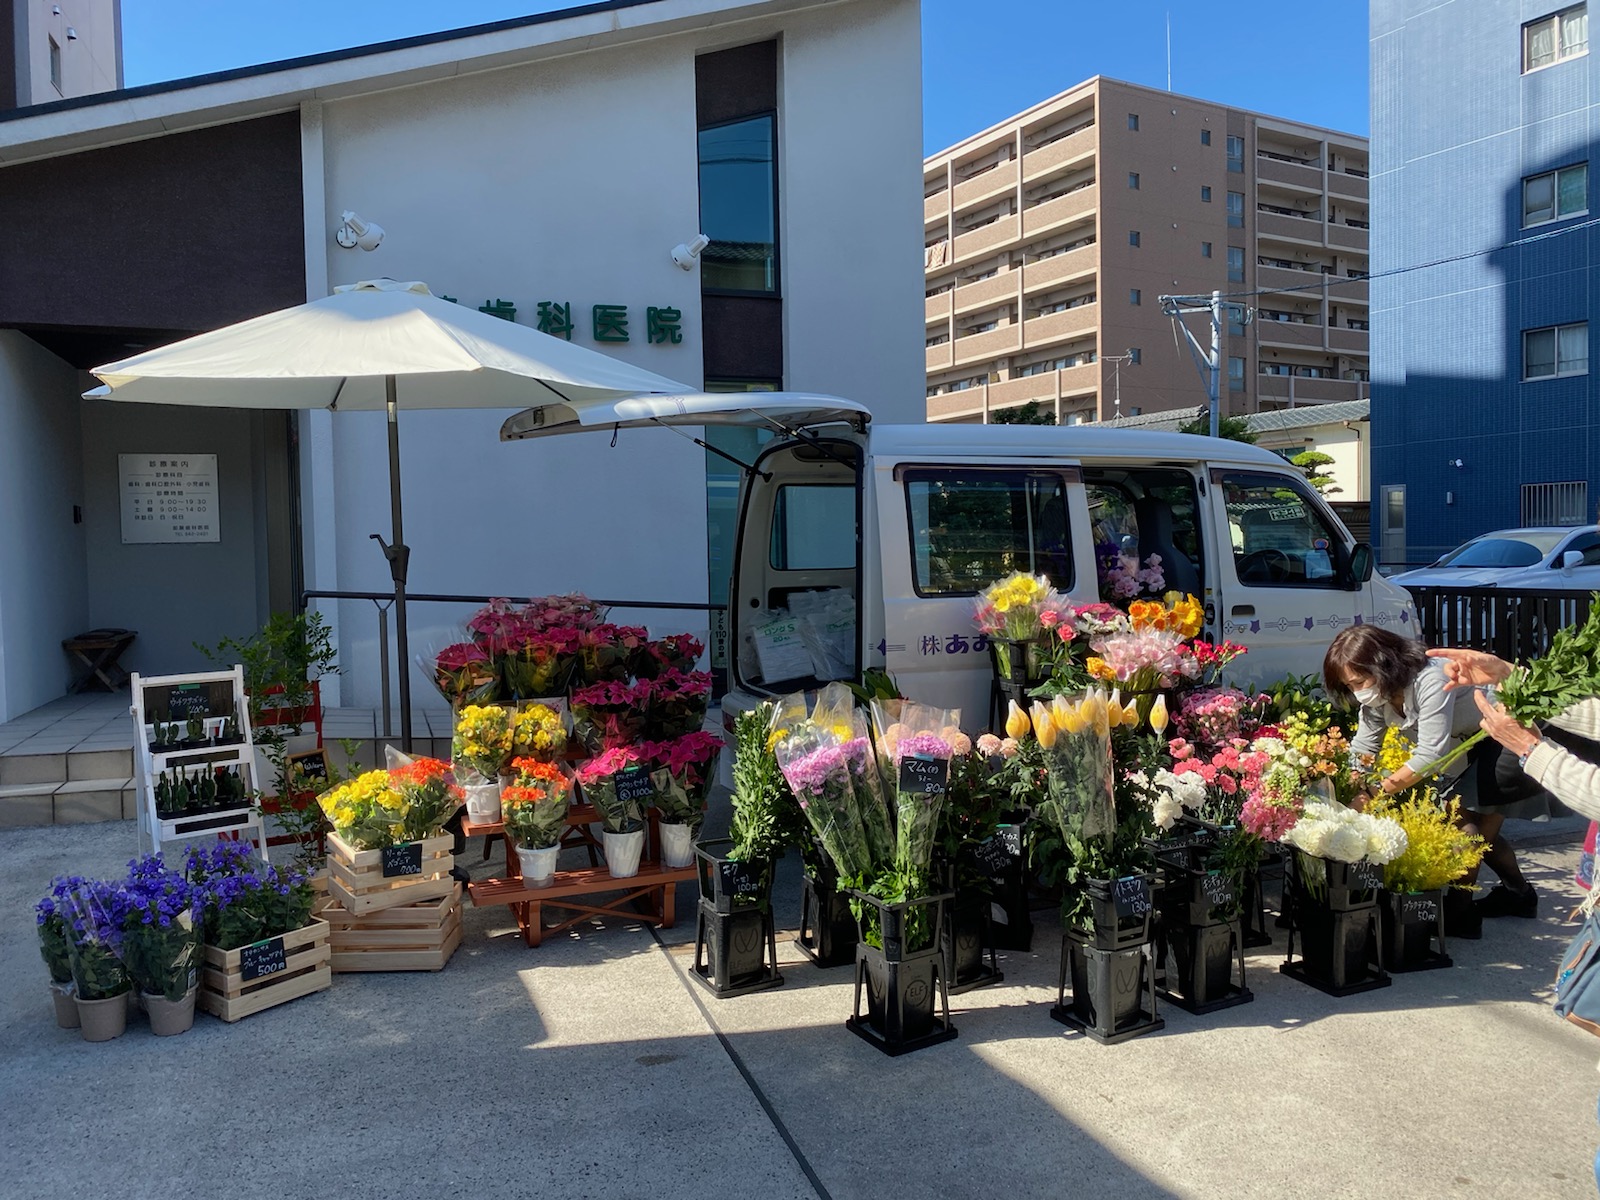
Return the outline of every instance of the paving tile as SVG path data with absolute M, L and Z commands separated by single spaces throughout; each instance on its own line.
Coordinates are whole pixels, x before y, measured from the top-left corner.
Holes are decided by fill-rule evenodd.
M 122 792 L 119 787 L 109 790 L 84 791 L 64 794 L 58 792 L 54 798 L 54 819 L 56 824 L 71 824 L 117 820 L 123 819 L 122 808 Z
M 14 754 L 0 757 L 0 786 L 39 783 L 59 784 L 66 781 L 66 756 L 64 752 L 47 754 Z
M 67 756 L 67 781 L 98 780 L 117 778 L 125 780 L 132 775 L 132 749 L 89 749 L 80 747 Z
M 0 795 L 0 829 L 51 825 L 53 820 L 53 800 L 49 793 L 23 795 Z

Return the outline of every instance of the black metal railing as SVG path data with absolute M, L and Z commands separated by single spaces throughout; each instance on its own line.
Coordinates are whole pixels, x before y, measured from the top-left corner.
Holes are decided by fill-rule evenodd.
M 1468 588 L 1420 587 L 1407 588 L 1416 603 L 1421 636 L 1432 647 L 1460 647 L 1488 651 L 1508 661 L 1527 661 L 1544 653 L 1558 630 L 1584 622 L 1589 616 L 1593 597 L 1587 591 L 1507 590 L 1489 587 Z
M 383 736 L 391 736 L 393 731 L 392 716 L 389 614 L 394 602 L 394 592 L 323 590 L 308 590 L 301 593 L 300 607 L 303 612 L 313 600 L 367 601 L 372 603 L 376 611 L 382 704 Z M 727 604 L 704 602 L 591 599 L 594 604 L 613 609 L 716 612 L 727 611 Z M 437 603 L 460 605 L 484 605 L 496 600 L 505 600 L 513 604 L 526 604 L 535 598 L 460 594 L 408 593 L 406 599 L 408 604 Z M 398 669 L 409 669 L 408 664 L 401 664 Z

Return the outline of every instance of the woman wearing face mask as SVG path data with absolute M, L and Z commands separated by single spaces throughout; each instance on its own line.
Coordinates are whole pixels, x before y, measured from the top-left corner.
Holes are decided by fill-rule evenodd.
M 1422 783 L 1424 770 L 1478 730 L 1483 715 L 1471 701 L 1457 704 L 1457 692 L 1451 691 L 1442 660 L 1429 658 L 1424 644 L 1375 626 L 1359 625 L 1337 634 L 1324 659 L 1324 685 L 1335 700 L 1360 704 L 1358 730 L 1350 745 L 1353 764 L 1378 754 L 1387 728 L 1394 725 L 1414 747 L 1410 758 L 1380 782 L 1377 789 L 1390 796 Z M 1485 900 L 1469 908 L 1464 902 L 1469 894 L 1452 888 L 1446 916 L 1452 936 L 1479 937 L 1484 915 L 1535 916 L 1538 896 L 1522 875 L 1511 846 L 1500 837 L 1503 816 L 1480 808 L 1497 798 L 1478 794 L 1475 753 L 1455 763 L 1435 784 L 1441 792 L 1460 800 L 1459 821 L 1465 831 L 1483 836 L 1489 847 L 1484 860 L 1502 881 Z

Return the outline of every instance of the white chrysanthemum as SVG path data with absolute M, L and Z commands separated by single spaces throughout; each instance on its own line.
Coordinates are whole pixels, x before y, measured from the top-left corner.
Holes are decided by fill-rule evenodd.
M 1357 822 L 1346 821 L 1333 825 L 1326 841 L 1323 856 L 1336 861 L 1351 863 L 1359 861 L 1366 857 L 1369 843 L 1365 832 Z
M 1163 781 L 1168 788 L 1171 795 L 1186 809 L 1196 809 L 1204 805 L 1207 799 L 1207 788 L 1202 777 L 1196 773 L 1191 772 L 1180 776 L 1167 772 L 1161 772 L 1167 778 Z
M 1323 857 L 1327 837 L 1331 827 L 1328 821 L 1313 817 L 1311 810 L 1317 806 L 1307 804 L 1306 812 L 1282 840 L 1287 843 L 1313 857 Z
M 1162 794 L 1156 801 L 1152 810 L 1152 818 L 1155 825 L 1162 830 L 1167 830 L 1172 828 L 1183 813 L 1183 806 L 1177 799 L 1170 794 Z
M 1403 828 L 1395 821 L 1389 818 L 1366 817 L 1367 829 L 1367 857 L 1370 861 L 1381 865 L 1392 861 L 1407 850 L 1408 838 Z

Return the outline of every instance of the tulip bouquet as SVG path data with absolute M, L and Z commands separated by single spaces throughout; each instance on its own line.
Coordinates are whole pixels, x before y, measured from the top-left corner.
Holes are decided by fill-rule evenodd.
M 513 738 L 510 709 L 497 705 L 469 705 L 459 711 L 456 718 L 452 751 L 453 760 L 460 766 L 475 773 L 487 782 L 495 781 L 513 754 Z
M 543 704 L 524 704 L 515 711 L 511 719 L 512 754 L 514 758 L 528 757 L 552 763 L 562 755 L 567 743 L 567 732 L 560 713 Z
M 538 759 L 518 758 L 512 765 L 515 782 L 502 790 L 502 808 L 505 827 L 517 846 L 528 849 L 545 849 L 558 845 L 565 827 L 571 800 L 571 781 L 554 765 Z
M 1045 794 L 1039 813 L 1059 833 L 1069 854 L 1080 858 L 1088 841 L 1113 837 L 1117 822 L 1112 786 L 1111 731 L 1114 725 L 1137 722 L 1137 710 L 1093 689 L 1077 699 L 1058 694 L 1050 704 L 1034 701 L 1029 714 L 1032 731 L 1043 753 L 1046 776 Z
M 608 749 L 579 768 L 575 776 L 585 798 L 599 813 L 606 832 L 614 834 L 632 833 L 644 828 L 644 808 L 637 789 L 632 785 L 638 774 L 649 774 L 637 751 L 628 747 L 616 746 Z
M 1129 630 L 1124 633 L 1114 633 L 1091 641 L 1094 654 L 1087 659 L 1087 671 L 1094 680 L 1114 684 L 1138 698 L 1140 703 L 1152 702 L 1156 690 L 1174 688 L 1182 681 L 1198 679 L 1202 670 L 1187 642 L 1199 632 L 1203 622 L 1203 611 L 1196 598 L 1169 593 L 1166 601 L 1135 601 L 1129 611 Z

